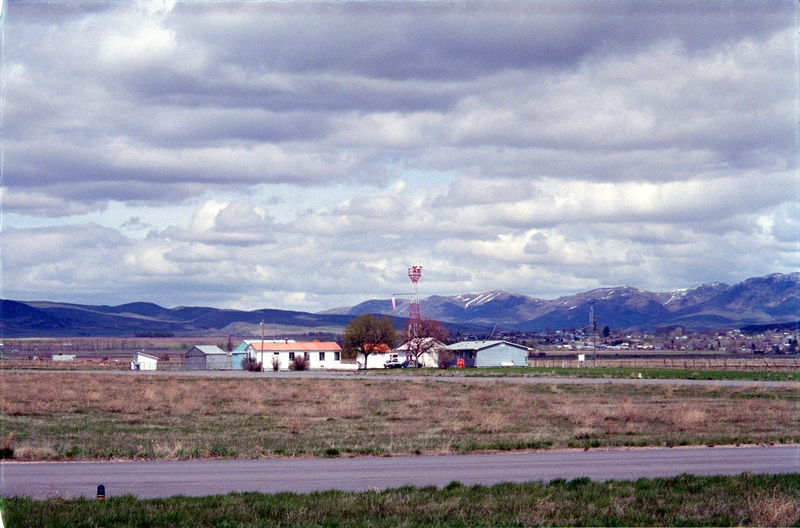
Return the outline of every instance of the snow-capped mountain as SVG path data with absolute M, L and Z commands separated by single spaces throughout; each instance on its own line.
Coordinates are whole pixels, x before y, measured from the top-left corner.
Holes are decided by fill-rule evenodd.
M 589 324 L 588 314 L 591 305 L 599 325 L 620 329 L 652 329 L 663 326 L 682 325 L 688 328 L 735 328 L 743 325 L 800 320 L 800 272 L 751 278 L 733 286 L 721 283 L 704 284 L 669 292 L 651 292 L 628 286 L 603 288 L 550 300 L 545 300 L 502 291 L 493 291 L 461 294 L 450 296 L 432 296 L 419 301 L 422 315 L 446 322 L 490 326 L 496 325 L 503 330 L 539 330 L 583 327 Z M 403 317 L 409 313 L 408 300 L 393 307 L 390 299 L 369 301 L 338 312 L 347 315 L 374 313 Z

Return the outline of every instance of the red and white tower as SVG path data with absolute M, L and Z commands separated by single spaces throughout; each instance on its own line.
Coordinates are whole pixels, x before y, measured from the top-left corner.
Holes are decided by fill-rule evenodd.
M 408 269 L 408 275 L 412 282 L 412 287 L 409 317 L 409 329 L 414 329 L 418 328 L 421 322 L 421 317 L 419 296 L 418 287 L 418 282 L 422 274 L 422 266 L 413 266 Z

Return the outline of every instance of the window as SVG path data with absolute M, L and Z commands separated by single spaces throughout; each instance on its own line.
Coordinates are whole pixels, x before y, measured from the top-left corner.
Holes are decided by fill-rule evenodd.
M 294 361 L 295 357 L 295 353 L 293 352 L 289 352 L 289 361 Z
M 304 359 L 308 362 L 310 359 L 310 354 L 308 352 L 304 352 Z
M 340 361 L 340 352 L 334 352 L 334 360 L 336 361 Z
M 322 362 L 326 361 L 325 360 L 325 352 L 319 352 L 319 360 Z

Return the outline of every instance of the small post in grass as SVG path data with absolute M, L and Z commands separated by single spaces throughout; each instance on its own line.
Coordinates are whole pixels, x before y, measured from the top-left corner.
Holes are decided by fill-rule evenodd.
M 104 485 L 100 484 L 102 485 L 98 485 L 97 490 L 97 500 L 100 501 L 104 501 L 105 497 L 105 489 Z

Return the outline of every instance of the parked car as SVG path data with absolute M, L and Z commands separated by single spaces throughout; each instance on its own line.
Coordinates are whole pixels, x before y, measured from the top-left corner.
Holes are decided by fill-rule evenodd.
M 405 368 L 422 368 L 422 363 L 417 361 L 416 366 L 413 361 L 412 361 L 407 360 L 402 363 L 402 367 Z
M 398 359 L 394 358 L 389 360 L 384 363 L 384 368 L 399 368 L 403 367 L 403 363 L 401 363 Z

